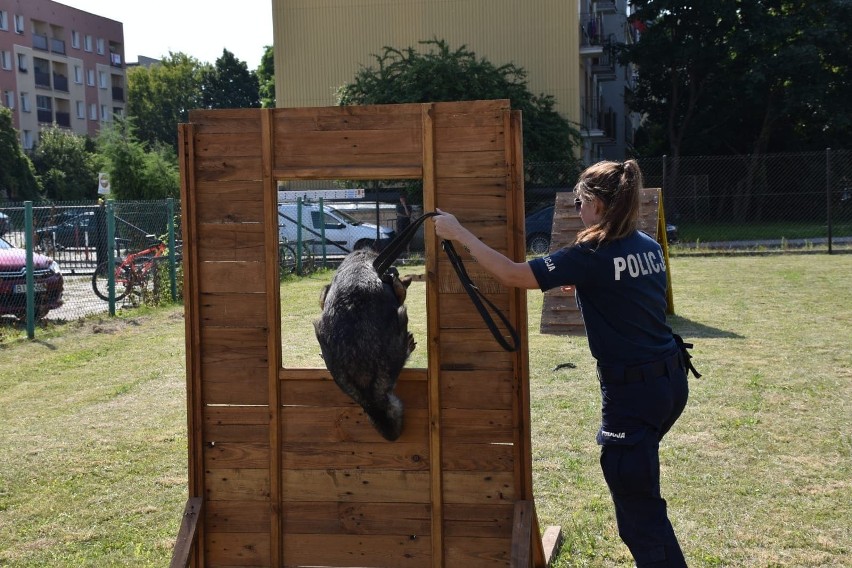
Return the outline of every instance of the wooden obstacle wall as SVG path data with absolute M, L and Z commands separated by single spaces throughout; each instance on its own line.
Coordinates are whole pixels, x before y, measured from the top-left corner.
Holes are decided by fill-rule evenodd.
M 185 280 L 190 497 L 203 499 L 191 561 L 193 566 L 324 566 L 441 567 L 545 566 L 548 558 L 539 536 L 532 492 L 527 344 L 526 293 L 497 285 L 461 251 L 474 281 L 506 313 L 522 338 L 522 350 L 508 354 L 494 341 L 439 249 L 431 224 L 426 224 L 427 337 L 416 338 L 422 347 L 428 344 L 428 369 L 405 369 L 396 388 L 406 408 L 404 433 L 396 443 L 382 440 L 359 407 L 341 393 L 325 369 L 292 368 L 282 358 L 277 246 L 276 181 L 298 179 L 423 179 L 425 211 L 440 208 L 452 212 L 489 245 L 515 259 L 524 259 L 523 186 L 520 114 L 503 101 L 293 109 L 194 111 L 180 129 Z

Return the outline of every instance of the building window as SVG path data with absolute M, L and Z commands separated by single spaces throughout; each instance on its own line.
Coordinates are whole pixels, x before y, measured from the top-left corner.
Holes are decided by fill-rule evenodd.
M 95 73 L 93 69 L 89 69 L 86 73 L 87 73 L 87 84 L 90 86 L 95 86 Z
M 18 68 L 20 72 L 27 72 L 28 68 L 27 59 L 25 54 L 18 54 Z
M 32 150 L 34 144 L 33 135 L 32 131 L 28 130 L 23 130 L 21 135 L 22 145 L 25 150 Z
M 100 107 L 101 119 L 103 121 L 107 121 L 109 117 L 107 105 L 101 105 Z
M 4 10 L 0 10 L 0 30 L 7 31 L 8 31 L 8 12 Z
M 85 119 L 85 105 L 83 101 L 76 101 L 76 110 L 77 118 L 80 119 Z
M 93 104 L 90 104 L 89 114 L 89 118 L 92 120 L 97 120 L 98 116 L 97 111 L 97 106 L 95 103 L 91 103 Z
M 24 16 L 20 15 L 15 15 L 14 18 L 15 28 L 15 32 L 19 34 L 24 34 Z
M 98 38 L 97 41 L 97 53 L 102 56 L 105 52 L 105 43 L 103 38 Z
M 109 85 L 109 83 L 108 78 L 106 73 L 101 71 L 100 73 L 99 71 L 99 85 L 101 89 L 107 89 Z
M 84 51 L 89 52 L 91 52 L 93 48 L 93 39 L 91 35 L 85 35 L 84 40 Z
M 80 84 L 84 83 L 83 82 L 83 71 L 81 66 L 75 66 L 74 69 L 74 79 L 75 83 Z
M 80 47 L 80 35 L 78 31 L 72 29 L 71 34 L 71 43 L 73 48 L 79 49 Z
M 5 70 L 12 70 L 12 59 L 10 51 L 0 51 L 0 66 Z
M 20 94 L 21 106 L 21 112 L 31 112 L 29 97 L 28 93 L 23 92 Z
M 12 109 L 14 108 L 15 99 L 15 95 L 13 91 L 8 91 L 4 91 L 4 103 L 7 108 Z

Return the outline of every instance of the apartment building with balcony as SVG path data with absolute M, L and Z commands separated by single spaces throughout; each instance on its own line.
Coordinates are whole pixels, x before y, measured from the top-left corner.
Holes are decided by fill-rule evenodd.
M 495 64 L 512 63 L 526 69 L 529 91 L 549 94 L 555 97 L 555 109 L 583 133 L 582 157 L 587 164 L 602 159 L 623 160 L 632 140 L 632 120 L 624 105 L 624 91 L 632 74 L 617 65 L 611 45 L 628 39 L 626 0 L 575 0 L 449 0 L 424 2 L 420 0 L 378 0 L 370 3 L 359 0 L 272 0 L 273 8 L 277 98 L 279 107 L 324 106 L 335 104 L 335 89 L 352 80 L 360 67 L 377 65 L 371 54 L 380 54 L 384 45 L 402 49 L 435 37 L 446 40 L 452 49 L 464 46 Z
M 12 110 L 14 127 L 20 132 L 22 146 L 28 151 L 37 144 L 39 133 L 43 128 L 54 124 L 79 134 L 95 136 L 103 123 L 112 121 L 115 115 L 124 115 L 126 103 L 126 81 L 123 27 L 122 23 L 49 0 L 0 0 L 0 104 Z
M 630 43 L 638 40 L 638 31 L 628 23 L 629 8 L 626 0 L 580 0 L 579 29 L 580 55 L 580 128 L 584 141 L 584 163 L 592 163 L 605 159 L 621 161 L 629 154 L 633 146 L 634 134 L 638 124 L 638 117 L 630 112 L 626 104 L 625 96 L 635 80 L 635 71 L 632 67 L 619 65 L 616 59 L 615 45 Z

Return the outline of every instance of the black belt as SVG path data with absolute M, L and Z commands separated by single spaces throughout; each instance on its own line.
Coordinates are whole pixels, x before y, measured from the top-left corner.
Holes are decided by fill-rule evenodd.
M 658 378 L 664 376 L 672 376 L 675 369 L 685 370 L 681 354 L 679 351 L 664 359 L 638 366 L 628 367 L 607 367 L 597 366 L 597 373 L 601 383 L 610 384 L 629 384 L 646 380 Z

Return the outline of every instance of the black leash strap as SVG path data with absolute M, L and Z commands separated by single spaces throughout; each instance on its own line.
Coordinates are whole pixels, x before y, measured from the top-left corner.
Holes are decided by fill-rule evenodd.
M 389 243 L 374 260 L 373 265 L 380 277 L 383 277 L 390 267 L 398 258 L 403 250 L 411 240 L 422 223 L 430 217 L 440 215 L 436 212 L 427 212 L 412 223 Z
M 520 348 L 520 338 L 508 319 L 476 286 L 467 273 L 461 260 L 450 241 L 443 240 L 441 244 L 451 263 L 459 279 L 494 337 L 505 351 L 515 352 Z M 426 212 L 394 238 L 374 260 L 373 265 L 379 276 L 384 282 L 392 265 L 398 258 L 402 251 L 411 240 L 422 223 L 429 218 L 440 214 L 436 212 Z M 511 336 L 513 345 L 508 343 L 496 325 L 493 318 L 484 304 L 488 306 L 501 320 Z
M 494 337 L 504 350 L 511 352 L 517 351 L 520 346 L 520 338 L 508 319 L 476 286 L 468 275 L 458 254 L 450 241 L 444 239 L 441 244 L 451 263 L 460 281 Z M 496 325 L 493 318 L 484 304 L 485 304 L 499 317 L 511 336 L 512 344 L 508 343 Z

